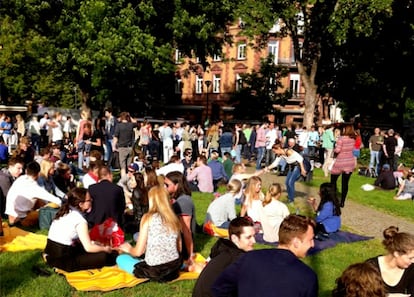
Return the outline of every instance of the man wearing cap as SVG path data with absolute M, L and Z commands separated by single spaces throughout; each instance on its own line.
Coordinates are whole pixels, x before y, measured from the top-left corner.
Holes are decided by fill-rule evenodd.
M 375 181 L 374 185 L 381 188 L 385 190 L 390 190 L 395 189 L 396 185 L 396 180 L 389 164 L 384 164 L 381 171 L 379 175 Z
M 213 150 L 211 153 L 210 160 L 207 165 L 211 168 L 213 180 L 214 191 L 216 191 L 220 183 L 224 183 L 223 184 L 227 183 L 228 179 L 229 179 L 225 171 L 223 164 L 218 160 L 219 156 L 219 152 L 217 150 Z

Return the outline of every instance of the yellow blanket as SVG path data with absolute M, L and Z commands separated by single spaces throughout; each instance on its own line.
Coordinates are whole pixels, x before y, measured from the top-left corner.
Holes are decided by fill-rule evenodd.
M 46 235 L 36 234 L 28 232 L 16 227 L 10 227 L 6 225 L 2 227 L 4 231 L 4 236 L 0 238 L 0 251 L 15 252 L 30 250 L 40 249 L 42 250 L 46 247 L 47 237 Z
M 110 291 L 122 288 L 133 287 L 149 280 L 137 278 L 121 269 L 116 266 L 112 266 L 110 267 L 104 267 L 100 269 L 94 269 L 71 272 L 66 272 L 59 269 L 54 269 L 58 273 L 64 275 L 69 284 L 77 290 L 80 291 Z M 183 280 L 190 280 L 197 279 L 199 275 L 199 272 L 180 272 L 179 277 L 171 282 Z M 198 253 L 194 261 L 204 263 L 206 259 Z

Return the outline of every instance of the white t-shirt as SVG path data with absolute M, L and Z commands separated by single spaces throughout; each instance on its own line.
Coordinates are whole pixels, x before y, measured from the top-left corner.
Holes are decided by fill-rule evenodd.
M 260 217 L 260 221 L 262 226 L 263 233 L 263 239 L 268 242 L 275 242 L 279 240 L 278 234 L 280 225 L 284 218 L 290 214 L 287 206 L 283 203 L 277 200 L 273 200 L 261 209 Z
M 48 233 L 48 239 L 61 244 L 66 245 L 72 245 L 74 240 L 78 239 L 78 234 L 76 229 L 79 224 L 87 224 L 87 222 L 80 212 L 76 210 L 70 210 L 69 213 L 63 216 L 58 219 L 53 220 Z

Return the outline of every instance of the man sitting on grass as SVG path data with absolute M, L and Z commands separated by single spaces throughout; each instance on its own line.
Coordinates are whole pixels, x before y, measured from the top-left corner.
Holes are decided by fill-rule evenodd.
M 248 217 L 237 217 L 231 221 L 228 229 L 229 233 L 229 239 L 219 238 L 211 250 L 210 257 L 211 259 L 202 271 L 194 287 L 192 297 L 203 297 L 212 296 L 211 289 L 212 285 L 216 279 L 225 268 L 237 260 L 240 256 L 246 252 L 253 250 L 255 241 L 255 232 L 253 223 Z

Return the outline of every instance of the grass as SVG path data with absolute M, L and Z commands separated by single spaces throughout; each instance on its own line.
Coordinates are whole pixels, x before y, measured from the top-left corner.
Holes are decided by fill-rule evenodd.
M 105 293 L 99 292 L 78 292 L 68 285 L 64 277 L 54 274 L 49 277 L 41 277 L 32 272 L 33 264 L 46 268 L 45 264 L 41 261 L 40 251 L 28 251 L 26 252 L 12 253 L 8 252 L 0 253 L 0 295 L 6 297 L 18 297 L 22 296 L 41 297 L 55 296 L 92 297 L 99 296 L 112 297 L 131 296 L 150 297 L 191 296 L 192 291 L 195 281 L 182 281 L 168 284 L 150 283 L 142 284 L 132 288 L 128 288 Z M 359 262 L 382 253 L 383 249 L 379 238 L 350 244 L 340 244 L 333 248 L 325 250 L 314 256 L 307 257 L 304 261 L 318 273 L 320 287 L 320 297 L 328 297 L 334 285 L 335 280 L 348 265 Z M 366 183 L 373 183 L 373 179 L 354 174 L 351 178 L 348 199 L 369 206 L 387 213 L 413 221 L 412 217 L 414 206 L 413 201 L 396 201 L 392 199 L 394 192 L 376 190 L 366 193 L 359 187 Z M 209 194 L 194 193 L 193 197 L 196 207 L 196 217 L 199 224 L 203 222 L 206 210 L 213 196 Z M 216 239 L 203 234 L 195 234 L 195 247 L 197 251 L 207 257 Z M 312 187 L 317 187 L 323 182 L 327 181 L 320 170 L 316 169 L 314 173 L 314 180 L 307 184 Z M 305 205 L 300 205 L 299 212 L 306 214 L 308 210 Z M 257 245 L 257 248 L 270 248 L 269 246 Z M 46 235 L 45 232 L 37 231 Z

